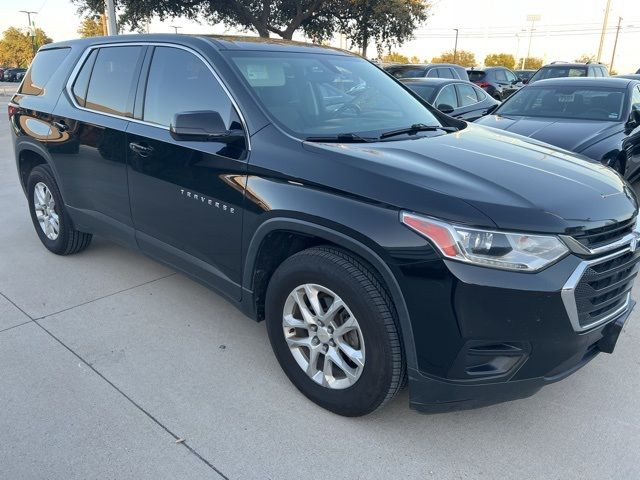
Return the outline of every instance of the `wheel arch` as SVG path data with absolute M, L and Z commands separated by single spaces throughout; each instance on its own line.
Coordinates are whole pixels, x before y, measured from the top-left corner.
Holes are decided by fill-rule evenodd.
M 23 190 L 26 195 L 27 182 L 29 174 L 34 167 L 38 165 L 47 165 L 51 170 L 57 183 L 59 184 L 58 177 L 49 155 L 45 148 L 37 143 L 29 142 L 25 142 L 16 146 L 16 156 L 17 168 L 20 182 Z
M 251 316 L 258 321 L 262 320 L 258 304 L 261 292 L 254 290 L 260 259 L 260 250 L 273 235 L 285 235 L 303 237 L 307 240 L 294 245 L 289 254 L 320 244 L 331 244 L 358 256 L 371 266 L 378 275 L 387 289 L 393 300 L 396 310 L 408 367 L 413 369 L 417 364 L 415 346 L 409 312 L 399 284 L 393 272 L 378 253 L 368 246 L 353 237 L 325 226 L 304 220 L 280 217 L 274 217 L 261 224 L 256 230 L 249 244 L 245 258 L 242 281 L 244 310 Z M 265 284 L 265 290 L 270 277 L 269 273 Z

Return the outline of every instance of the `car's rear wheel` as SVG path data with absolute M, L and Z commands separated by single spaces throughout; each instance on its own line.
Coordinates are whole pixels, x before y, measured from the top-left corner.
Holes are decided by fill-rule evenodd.
M 49 167 L 45 165 L 38 165 L 30 172 L 27 183 L 27 196 L 32 220 L 37 233 L 44 246 L 53 253 L 60 255 L 67 255 L 80 252 L 90 244 L 93 235 L 75 230 L 67 213 L 57 185 Z
M 267 290 L 266 311 L 268 333 L 275 354 L 285 373 L 299 390 L 318 405 L 341 415 L 360 416 L 371 412 L 388 402 L 403 386 L 406 373 L 401 341 L 395 317 L 395 310 L 389 296 L 372 270 L 356 257 L 342 250 L 331 247 L 316 247 L 300 252 L 283 262 L 273 275 Z

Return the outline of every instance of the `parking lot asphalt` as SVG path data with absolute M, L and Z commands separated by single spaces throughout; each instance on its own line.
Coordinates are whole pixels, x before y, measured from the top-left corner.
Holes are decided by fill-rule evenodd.
M 16 172 L 6 114 L 7 100 L 0 82 L 0 433 L 0 479 L 191 479 L 208 478 L 255 479 L 345 478 L 356 479 L 494 479 L 500 477 L 530 479 L 640 479 L 640 408 L 640 308 L 633 313 L 613 355 L 602 355 L 565 381 L 549 386 L 530 398 L 476 410 L 424 416 L 409 410 L 406 389 L 388 406 L 365 418 L 339 418 L 311 403 L 289 383 L 271 352 L 264 325 L 248 320 L 218 295 L 144 256 L 98 238 L 81 254 L 62 258 L 47 252 L 34 232 Z

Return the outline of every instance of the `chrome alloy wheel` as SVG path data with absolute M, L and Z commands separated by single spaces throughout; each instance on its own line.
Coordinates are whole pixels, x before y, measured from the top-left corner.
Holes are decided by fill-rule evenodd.
M 283 314 L 283 330 L 286 341 L 294 358 L 298 364 L 314 382 L 331 389 L 343 389 L 352 386 L 361 375 L 365 362 L 365 347 L 362 332 L 355 317 L 340 297 L 328 288 L 315 284 L 305 284 L 295 288 L 286 299 Z
M 34 207 L 36 216 L 40 226 L 45 235 L 51 240 L 55 240 L 58 238 L 60 226 L 58 213 L 55 210 L 55 201 L 47 185 L 42 182 L 38 182 L 34 188 Z

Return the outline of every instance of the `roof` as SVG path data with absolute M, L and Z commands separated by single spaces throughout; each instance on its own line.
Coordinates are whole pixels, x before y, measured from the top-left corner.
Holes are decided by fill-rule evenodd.
M 308 43 L 280 39 L 243 36 L 201 35 L 171 34 L 134 34 L 132 35 L 122 35 L 103 37 L 92 37 L 53 43 L 45 45 L 41 49 L 58 48 L 68 46 L 74 46 L 87 47 L 100 44 L 106 44 L 132 42 L 155 42 L 172 43 L 184 45 L 193 45 L 203 40 L 214 46 L 218 50 L 245 50 L 278 51 L 293 51 L 303 53 L 319 53 L 345 55 L 354 55 L 345 50 Z
M 547 79 L 539 80 L 529 85 L 525 88 L 533 88 L 547 86 L 561 86 L 566 85 L 598 87 L 625 88 L 632 83 L 639 83 L 629 79 L 614 77 L 562 77 L 560 78 Z
M 564 62 L 556 62 L 554 63 L 547 64 L 540 68 L 576 68 L 580 67 L 582 68 L 586 68 L 590 65 L 605 66 L 604 64 L 596 63 L 592 63 L 586 64 L 588 63 Z
M 421 77 L 419 78 L 405 78 L 397 79 L 401 82 L 407 84 L 418 84 L 438 86 L 446 84 L 455 83 L 466 83 L 470 84 L 472 83 L 465 80 L 459 79 L 443 78 Z
M 459 65 L 450 63 L 432 63 L 428 64 L 398 64 L 392 65 L 387 68 L 415 68 L 442 67 L 451 67 L 464 68 Z

